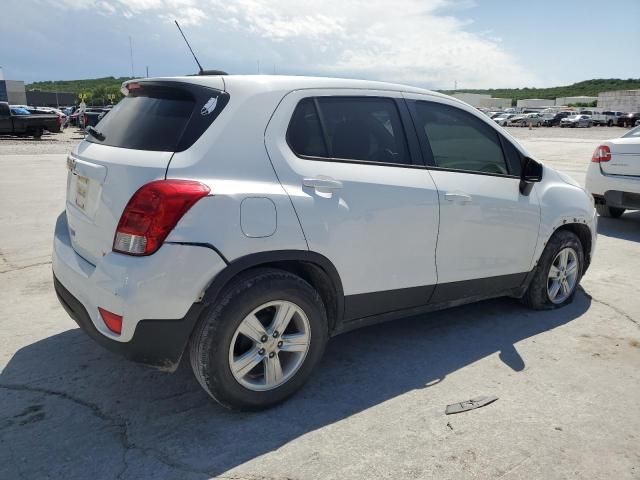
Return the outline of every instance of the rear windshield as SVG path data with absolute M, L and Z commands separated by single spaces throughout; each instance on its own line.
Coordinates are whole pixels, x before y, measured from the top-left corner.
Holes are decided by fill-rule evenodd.
M 228 101 L 228 94 L 219 90 L 188 84 L 177 83 L 167 84 L 148 82 L 133 85 L 128 95 L 106 114 L 95 127 L 101 136 L 87 135 L 86 140 L 95 143 L 129 149 L 172 152 L 186 150 L 196 141 L 213 122 Z

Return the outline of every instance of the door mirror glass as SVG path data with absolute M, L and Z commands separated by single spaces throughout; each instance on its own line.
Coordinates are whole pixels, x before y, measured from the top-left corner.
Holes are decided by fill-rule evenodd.
M 542 164 L 529 157 L 525 157 L 520 182 L 520 192 L 524 195 L 529 195 L 534 183 L 542 181 L 543 169 Z

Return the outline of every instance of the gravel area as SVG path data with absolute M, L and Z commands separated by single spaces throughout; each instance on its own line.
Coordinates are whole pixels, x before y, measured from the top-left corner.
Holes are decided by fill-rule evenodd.
M 66 154 L 78 143 L 84 138 L 84 134 L 81 130 L 74 127 L 70 127 L 59 133 L 52 133 L 46 132 L 41 139 L 35 139 L 31 137 L 22 137 L 0 136 L 0 155 L 43 154 Z

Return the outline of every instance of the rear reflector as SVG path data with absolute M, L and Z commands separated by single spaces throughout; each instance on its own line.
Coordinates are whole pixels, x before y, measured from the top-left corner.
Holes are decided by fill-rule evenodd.
M 596 148 L 592 157 L 592 162 L 598 163 L 603 162 L 607 162 L 611 160 L 611 155 L 609 147 L 606 145 L 601 145 Z
M 123 212 L 116 230 L 113 246 L 114 251 L 131 255 L 150 255 L 158 250 L 168 235 L 182 217 L 196 202 L 210 193 L 210 188 L 200 182 L 188 180 L 157 180 L 143 186 L 132 196 Z
M 109 330 L 117 334 L 121 334 L 122 328 L 122 316 L 113 313 L 99 307 L 98 308 L 99 312 L 105 324 Z

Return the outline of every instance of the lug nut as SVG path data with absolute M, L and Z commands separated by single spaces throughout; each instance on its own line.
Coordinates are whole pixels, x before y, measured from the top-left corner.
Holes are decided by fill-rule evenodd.
M 279 349 L 280 348 L 283 346 L 283 342 L 281 341 L 279 341 L 277 345 Z
M 276 353 L 272 352 L 270 353 L 269 354 L 269 358 L 272 358 L 276 355 L 274 354 Z
M 264 343 L 268 340 L 268 339 L 267 335 L 263 335 L 260 339 L 261 342 Z
M 263 348 L 261 348 L 258 353 L 260 354 L 258 355 L 264 355 L 265 353 L 265 349 Z
M 279 334 L 279 332 L 278 331 L 274 331 L 273 334 L 273 338 L 278 338 Z

